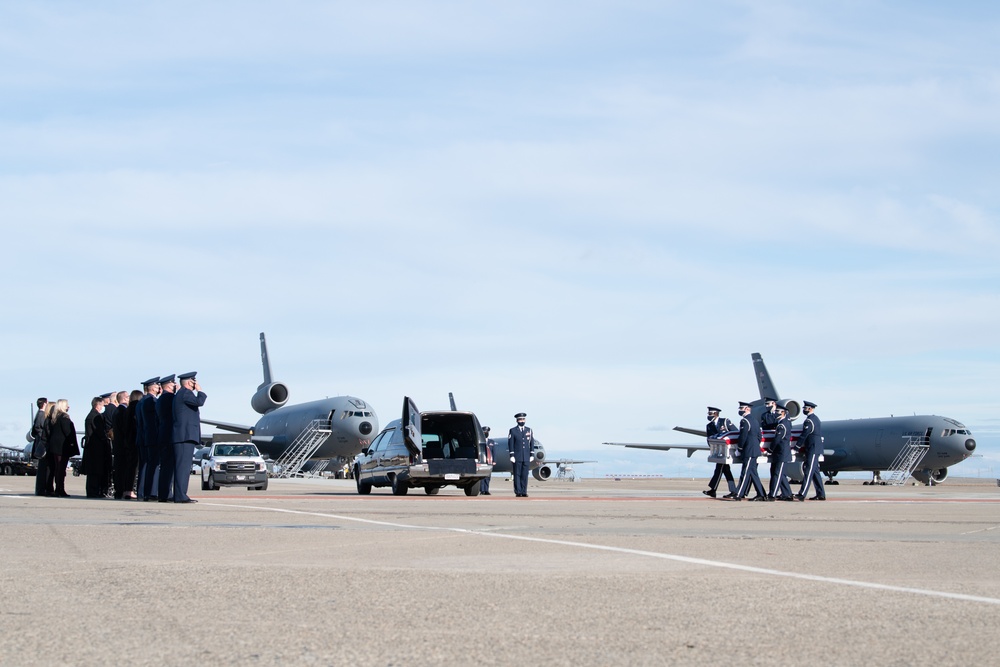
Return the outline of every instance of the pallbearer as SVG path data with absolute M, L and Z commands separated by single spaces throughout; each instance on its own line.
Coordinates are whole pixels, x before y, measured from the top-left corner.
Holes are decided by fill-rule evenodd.
M 800 501 L 804 500 L 809 490 L 810 482 L 815 484 L 816 495 L 810 499 L 815 500 L 825 500 L 825 489 L 819 464 L 819 457 L 823 451 L 820 419 L 815 414 L 816 404 L 805 400 L 803 410 L 807 416 L 803 425 L 803 429 L 800 436 L 801 448 L 805 457 L 803 465 L 803 481 L 799 491 L 795 498 Z
M 723 497 L 728 498 L 735 497 L 737 489 L 730 465 L 726 463 L 717 463 L 709 484 L 709 489 L 702 493 L 714 498 L 723 473 L 725 475 L 730 493 Z M 709 439 L 716 435 L 734 430 L 733 424 L 726 418 L 720 417 L 720 408 L 708 406 L 706 434 Z
M 775 433 L 771 448 L 771 464 L 770 468 L 771 476 L 769 487 L 768 500 L 778 499 L 788 501 L 793 501 L 792 494 L 785 470 L 787 465 L 792 460 L 790 443 L 791 431 L 791 422 L 787 418 L 787 411 L 784 405 L 776 404 L 776 413 L 779 419 L 775 429 Z
M 739 402 L 739 408 L 740 420 L 738 448 L 742 454 L 743 462 L 737 493 L 733 500 L 740 501 L 747 495 L 751 482 L 757 495 L 752 500 L 759 501 L 766 501 L 766 494 L 759 477 L 757 459 L 761 454 L 761 432 L 758 423 L 751 419 L 752 404 L 745 402 Z

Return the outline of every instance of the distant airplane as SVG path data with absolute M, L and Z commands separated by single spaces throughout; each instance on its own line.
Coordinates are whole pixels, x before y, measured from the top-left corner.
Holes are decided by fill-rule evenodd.
M 338 396 L 295 405 L 286 405 L 289 394 L 287 386 L 283 383 L 273 382 L 264 332 L 260 336 L 263 381 L 251 399 L 251 407 L 263 416 L 252 426 L 202 419 L 202 422 L 227 431 L 248 434 L 261 451 L 277 460 L 293 441 L 316 422 L 329 433 L 309 458 L 313 460 L 333 459 L 342 464 L 349 461 L 371 442 L 373 435 L 379 432 L 378 416 L 364 400 L 349 396 Z
M 546 460 L 546 453 L 541 441 L 535 439 L 535 460 L 531 465 L 531 474 L 537 481 L 546 481 L 554 477 L 559 477 L 561 472 L 571 469 L 572 464 L 595 463 L 596 461 L 562 459 L 551 461 Z M 494 445 L 494 455 L 493 472 L 512 474 L 513 466 L 509 459 L 506 440 L 497 438 L 488 438 Z M 452 392 L 449 392 L 450 410 L 457 411 L 455 400 Z
M 944 481 L 948 475 L 948 468 L 971 456 L 977 446 L 971 431 L 954 419 L 933 415 L 822 421 L 824 459 L 819 466 L 831 482 L 840 471 L 870 471 L 876 476 L 883 471 L 890 470 L 902 450 L 912 444 L 918 444 L 924 452 L 910 475 L 923 484 L 936 484 Z M 760 399 L 753 402 L 751 418 L 757 419 L 763 411 L 765 397 L 780 399 L 760 354 L 754 352 L 752 359 L 757 377 Z M 656 444 L 607 442 L 602 444 L 654 450 L 685 449 L 689 458 L 695 451 L 711 449 L 706 440 L 698 444 Z M 796 400 L 783 401 L 790 419 L 796 419 L 802 410 Z M 678 431 L 707 438 L 705 429 L 674 427 Z M 797 481 L 802 480 L 801 462 L 794 464 L 789 474 Z

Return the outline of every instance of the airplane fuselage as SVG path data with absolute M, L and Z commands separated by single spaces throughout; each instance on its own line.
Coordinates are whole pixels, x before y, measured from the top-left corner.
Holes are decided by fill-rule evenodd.
M 270 411 L 259 419 L 252 433 L 253 440 L 263 452 L 276 459 L 283 453 L 294 438 L 301 433 L 315 420 L 328 421 L 331 432 L 311 457 L 313 459 L 333 459 L 343 462 L 351 459 L 370 443 L 372 438 L 379 430 L 377 415 L 365 401 L 354 397 L 340 396 L 287 406 Z

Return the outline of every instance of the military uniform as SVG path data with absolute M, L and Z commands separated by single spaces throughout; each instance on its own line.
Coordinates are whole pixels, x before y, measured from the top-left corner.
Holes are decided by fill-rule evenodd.
M 821 428 L 821 421 L 812 411 L 817 406 L 813 403 L 806 401 L 802 405 L 810 410 L 803 424 L 803 429 L 800 437 L 801 447 L 805 460 L 803 464 L 803 481 L 798 494 L 795 496 L 799 500 L 804 500 L 808 492 L 811 483 L 815 485 L 816 496 L 812 499 L 825 500 L 825 489 L 819 463 L 819 458 L 823 450 Z
M 775 433 L 771 449 L 771 463 L 770 470 L 771 476 L 769 486 L 768 499 L 773 500 L 779 498 L 785 500 L 792 500 L 792 493 L 785 470 L 787 465 L 792 459 L 790 444 L 791 430 L 791 422 L 782 410 L 782 415 L 775 428 Z
M 146 392 L 136 403 L 134 410 L 136 447 L 138 460 L 137 491 L 137 497 L 142 500 L 147 500 L 149 496 L 146 483 L 147 478 L 151 479 L 156 464 L 151 465 L 149 450 L 146 440 L 146 430 L 144 420 L 145 416 L 144 403 L 147 399 L 155 401 L 155 395 L 151 393 L 153 385 L 157 385 L 160 377 L 155 377 L 142 382 L 143 388 Z M 153 413 L 155 417 L 155 402 Z
M 717 463 L 709 484 L 709 489 L 703 493 L 712 497 L 716 497 L 716 492 L 722 476 L 725 475 L 730 494 L 725 497 L 732 497 L 736 495 L 737 489 L 730 465 L 726 463 Z M 708 411 L 717 415 L 714 418 L 710 419 L 706 428 L 706 436 L 710 438 L 720 433 L 724 433 L 734 430 L 733 424 L 728 419 L 718 416 L 720 409 L 709 406 Z
M 757 422 L 751 419 L 749 412 L 740 421 L 738 446 L 743 458 L 743 463 L 738 488 L 735 499 L 742 500 L 749 491 L 751 482 L 757 495 L 755 499 L 763 500 L 767 497 L 758 473 L 758 463 L 757 459 L 761 454 L 760 444 L 761 440 L 761 431 Z M 741 403 L 741 406 L 751 407 L 749 403 Z
M 514 416 L 519 421 L 518 425 L 510 429 L 508 437 L 508 451 L 512 461 L 514 490 L 516 497 L 527 497 L 528 474 L 530 470 L 530 465 L 533 460 L 534 443 L 531 429 L 521 423 L 526 417 L 526 413 L 519 413 Z
M 155 405 L 158 425 L 157 430 L 157 437 L 156 456 L 159 463 L 159 471 L 157 483 L 157 495 L 159 502 L 167 502 L 174 498 L 173 489 L 175 477 L 175 465 L 172 436 L 174 417 L 174 404 L 173 399 L 174 393 L 167 390 L 166 385 L 175 383 L 175 375 L 160 377 L 160 383 L 163 390 Z M 189 474 L 190 470 L 190 463 L 184 470 Z
M 137 409 L 137 423 L 141 424 L 143 442 L 146 459 L 142 475 L 143 479 L 140 496 L 144 500 L 153 499 L 156 495 L 155 483 L 159 469 L 158 448 L 158 442 L 159 432 L 156 408 L 157 396 L 152 392 L 140 399 Z M 159 377 L 155 383 L 159 387 Z
M 200 407 L 204 405 L 207 395 L 198 389 L 192 390 L 183 386 L 184 380 L 194 380 L 196 372 L 179 375 L 182 385 L 173 396 L 173 425 L 172 436 L 176 473 L 174 492 L 174 501 L 178 503 L 187 503 L 196 502 L 187 495 L 194 452 L 201 439 L 200 420 Z
M 488 437 L 490 432 L 489 427 L 483 427 L 483 431 L 486 447 L 487 462 L 492 465 L 494 462 L 495 444 L 493 440 Z M 483 495 L 491 495 L 490 491 L 489 491 L 491 479 L 490 477 L 486 477 L 481 481 L 480 488 L 480 493 Z

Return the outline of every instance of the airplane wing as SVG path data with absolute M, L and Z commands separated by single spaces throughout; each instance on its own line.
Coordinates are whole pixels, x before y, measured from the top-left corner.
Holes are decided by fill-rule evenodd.
M 251 426 L 229 423 L 204 419 L 200 419 L 201 423 L 210 425 L 231 432 L 248 434 L 252 433 L 253 427 Z
M 596 463 L 596 460 L 572 460 L 568 459 L 550 460 L 546 459 L 543 463 L 546 464 L 552 464 L 560 466 L 572 465 L 590 463 Z
M 689 458 L 693 455 L 695 451 L 706 451 L 710 449 L 708 443 L 698 444 L 662 444 L 605 442 L 604 445 L 620 446 L 630 448 L 636 448 L 662 451 L 666 451 L 672 449 L 683 449 L 687 451 L 687 457 Z

